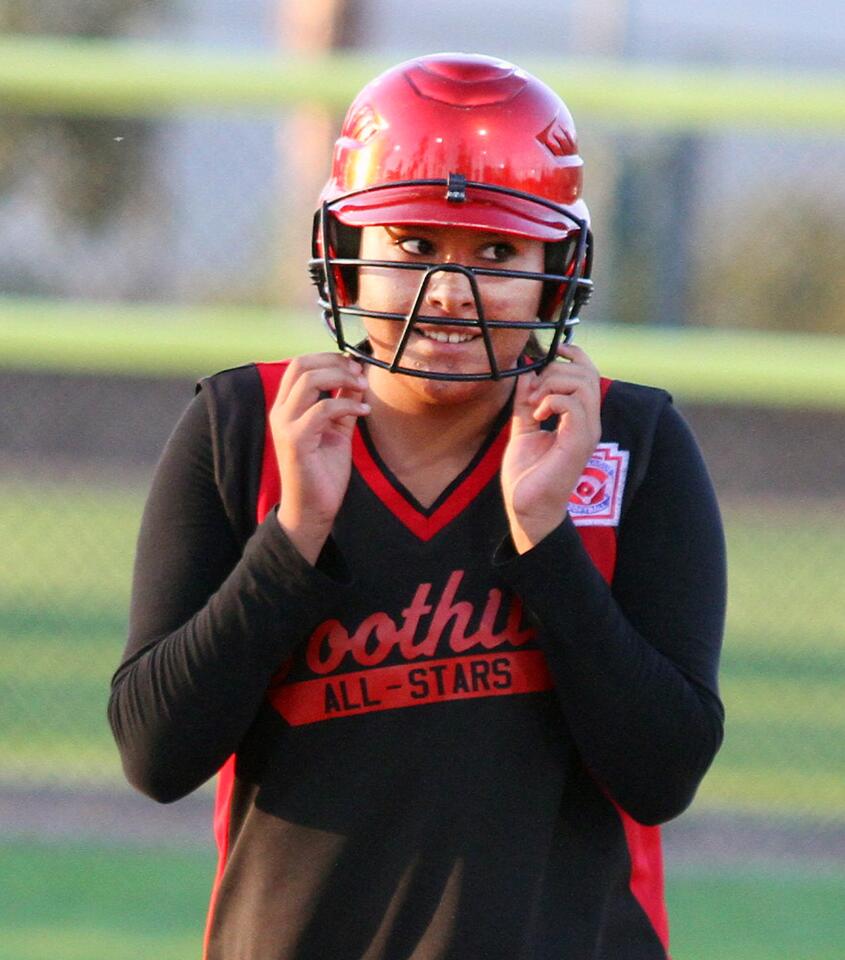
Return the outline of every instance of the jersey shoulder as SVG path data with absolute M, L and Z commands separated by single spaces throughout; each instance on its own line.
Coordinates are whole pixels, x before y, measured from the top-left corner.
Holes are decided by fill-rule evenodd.
M 618 380 L 612 380 L 605 396 L 601 411 L 603 430 L 608 430 L 625 436 L 626 440 L 638 444 L 648 441 L 656 428 L 657 422 L 666 409 L 672 406 L 672 397 L 667 391 L 655 387 Z
M 668 409 L 673 411 L 671 395 L 663 389 L 614 379 L 607 390 L 601 413 L 602 427 L 602 444 L 607 445 L 621 457 L 625 464 L 627 477 L 622 504 L 623 514 L 649 470 L 659 422 Z
M 615 412 L 627 413 L 631 416 L 635 417 L 644 415 L 647 411 L 653 410 L 659 412 L 668 404 L 672 404 L 673 400 L 669 392 L 661 388 L 611 378 L 604 405 Z
M 240 542 L 244 544 L 254 530 L 256 521 L 256 505 L 260 483 L 267 428 L 267 388 L 271 385 L 273 397 L 289 360 L 270 363 L 251 363 L 223 370 L 197 381 L 196 389 L 205 401 L 208 412 L 217 486 L 227 514 Z
M 258 406 L 262 411 L 267 407 L 266 396 L 274 396 L 285 370 L 290 363 L 290 358 L 285 360 L 253 362 L 222 370 L 198 380 L 195 389 L 197 393 L 204 392 L 213 406 L 223 412 L 230 414 L 252 414 Z

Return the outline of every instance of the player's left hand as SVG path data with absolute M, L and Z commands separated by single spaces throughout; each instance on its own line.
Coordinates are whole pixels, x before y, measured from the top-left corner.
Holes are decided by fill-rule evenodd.
M 504 455 L 501 472 L 504 500 L 514 544 L 519 553 L 524 553 L 542 539 L 565 519 L 569 498 L 601 436 L 600 411 L 600 381 L 598 372 L 584 351 L 573 345 L 561 345 L 556 352 L 567 362 L 554 362 L 538 373 L 524 374 L 517 379 L 510 439 Z M 554 413 L 559 416 L 557 430 L 540 430 L 541 423 Z

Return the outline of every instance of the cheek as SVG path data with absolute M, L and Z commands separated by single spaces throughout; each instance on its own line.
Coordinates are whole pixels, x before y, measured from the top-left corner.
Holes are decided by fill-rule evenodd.
M 498 282 L 494 282 L 488 290 L 483 290 L 482 295 L 486 316 L 496 319 L 524 322 L 535 321 L 538 315 L 542 288 L 541 282 L 520 280 L 503 280 Z M 523 354 L 530 335 L 527 330 L 498 328 L 491 332 L 494 347 L 498 362 L 504 368 L 514 367 Z
M 498 279 L 490 278 L 489 282 L 480 288 L 485 314 L 488 318 L 526 322 L 537 318 L 542 292 L 542 283 L 538 281 L 514 279 Z
M 528 334 L 520 330 L 499 330 L 493 339 L 494 351 L 500 368 L 507 369 L 516 366 L 519 359 L 523 354 L 528 340 Z
M 358 285 L 358 305 L 363 308 L 391 312 L 407 312 L 413 303 L 419 284 L 419 278 L 413 272 L 394 269 L 361 268 L 359 272 Z

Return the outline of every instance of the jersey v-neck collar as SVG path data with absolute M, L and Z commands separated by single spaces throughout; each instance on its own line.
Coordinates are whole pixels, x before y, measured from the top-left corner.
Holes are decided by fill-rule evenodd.
M 430 507 L 424 507 L 398 479 L 384 462 L 377 450 L 364 420 L 359 420 L 353 436 L 352 454 L 355 467 L 367 485 L 389 511 L 415 535 L 421 540 L 428 541 L 464 511 L 498 472 L 509 436 L 512 411 L 512 395 L 497 417 L 484 441 L 466 468 L 451 481 Z

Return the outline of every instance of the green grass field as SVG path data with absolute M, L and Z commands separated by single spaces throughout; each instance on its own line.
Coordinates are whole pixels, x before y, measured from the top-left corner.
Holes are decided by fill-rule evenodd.
M 72 844 L 42 845 L 20 842 L 0 844 L 0 871 L 4 878 L 4 896 L 0 900 L 0 938 L 3 960 L 112 960 L 131 957 L 135 960 L 186 960 L 200 956 L 203 928 L 214 865 L 210 853 L 167 849 L 145 850 Z M 811 873 L 805 870 L 737 872 L 733 869 L 676 873 L 666 880 L 674 960 L 842 960 L 841 905 L 845 896 L 845 873 Z

